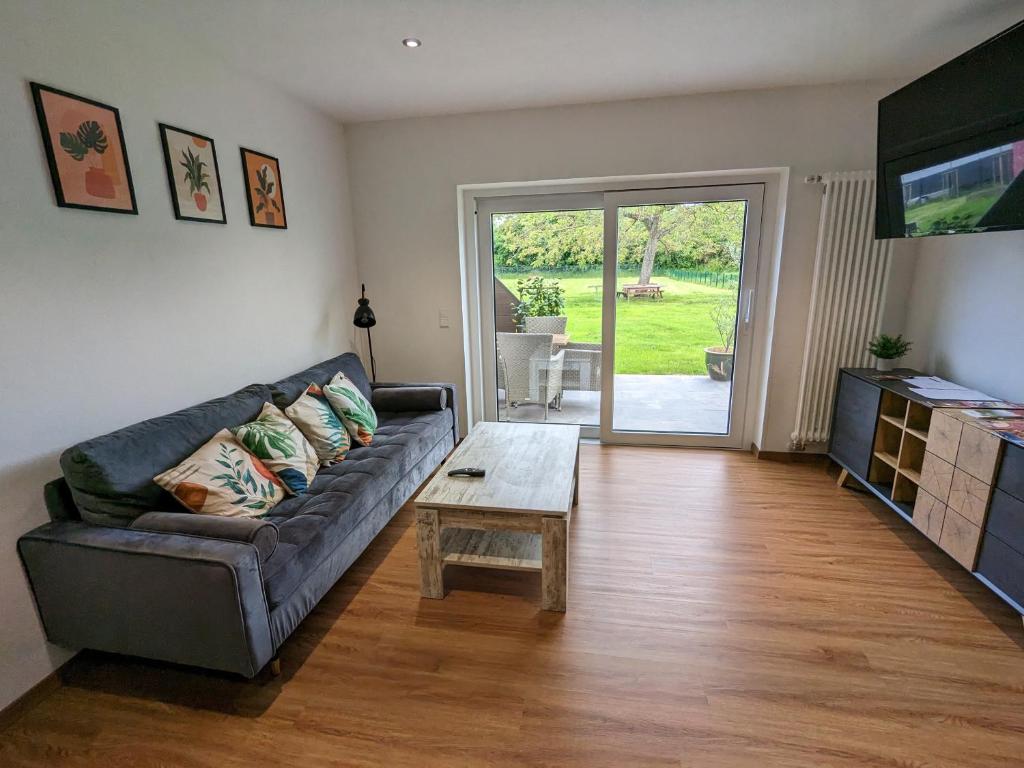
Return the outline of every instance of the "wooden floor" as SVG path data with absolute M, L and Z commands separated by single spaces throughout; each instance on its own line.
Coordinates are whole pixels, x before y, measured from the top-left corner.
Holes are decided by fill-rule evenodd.
M 80 656 L 67 671 L 67 683 L 0 735 L 0 765 L 6 766 L 587 766 L 762 767 L 769 766 L 1019 766 L 1024 764 L 1024 631 L 1019 618 L 944 554 L 871 498 L 837 487 L 821 466 L 759 462 L 741 453 L 585 446 L 582 451 L 581 501 L 570 528 L 570 607 L 565 615 L 538 611 L 540 575 L 448 568 L 446 600 L 420 600 L 412 513 L 409 504 L 282 649 L 283 676 L 252 681 L 98 654 Z

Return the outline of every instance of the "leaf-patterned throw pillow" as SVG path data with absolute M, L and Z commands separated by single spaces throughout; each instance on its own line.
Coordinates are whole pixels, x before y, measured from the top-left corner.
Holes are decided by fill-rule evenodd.
M 377 416 L 372 406 L 355 384 L 340 371 L 323 390 L 330 404 L 340 417 L 347 430 L 357 442 L 364 446 L 370 445 L 377 426 Z
M 343 460 L 352 444 L 348 433 L 319 386 L 311 383 L 305 393 L 285 409 L 285 414 L 299 429 L 312 445 L 320 462 L 325 465 Z
M 319 467 L 319 460 L 315 450 L 295 424 L 279 409 L 271 403 L 266 403 L 256 420 L 233 429 L 233 433 L 246 450 L 262 461 L 283 483 L 287 491 L 296 494 L 306 491 Z
M 223 429 L 184 461 L 154 478 L 154 482 L 171 493 L 180 503 L 195 513 L 225 516 L 255 517 L 264 514 L 286 497 L 282 482 L 257 458 L 249 454 L 228 429 Z

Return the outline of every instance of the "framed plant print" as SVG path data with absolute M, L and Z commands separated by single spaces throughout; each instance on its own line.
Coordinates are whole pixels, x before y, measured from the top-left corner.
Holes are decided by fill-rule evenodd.
M 159 127 L 171 196 L 176 219 L 181 220 L 220 223 L 226 223 L 218 161 L 213 140 L 200 134 L 160 123 Z
M 287 229 L 287 221 L 278 160 L 274 157 L 245 148 L 240 148 L 243 171 L 245 182 L 251 226 Z
M 115 107 L 31 81 L 31 88 L 58 206 L 71 208 L 131 214 L 138 214 L 135 195 L 119 112 Z

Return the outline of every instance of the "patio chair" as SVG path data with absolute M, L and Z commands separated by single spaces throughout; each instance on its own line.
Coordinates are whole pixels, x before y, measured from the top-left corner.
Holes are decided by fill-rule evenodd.
M 601 391 L 601 375 L 602 345 L 598 343 L 582 343 L 570 342 L 564 349 L 564 359 L 562 381 L 564 390 L 579 391 Z
M 567 316 L 540 316 L 538 317 L 526 317 L 524 320 L 524 332 L 531 333 L 565 334 L 567 325 Z
M 564 351 L 551 355 L 552 335 L 536 333 L 497 333 L 496 337 L 499 362 L 499 375 L 503 370 L 507 417 L 510 409 L 525 404 L 544 405 L 544 417 L 547 421 L 549 406 L 560 411 L 561 403 Z

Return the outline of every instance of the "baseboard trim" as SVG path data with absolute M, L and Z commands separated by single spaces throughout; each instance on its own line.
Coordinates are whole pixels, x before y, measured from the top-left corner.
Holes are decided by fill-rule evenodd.
M 0 711 L 0 732 L 5 731 L 35 707 L 64 685 L 60 673 L 68 661 L 52 672 L 31 688 L 16 700 Z
M 819 453 L 812 453 L 785 451 L 766 451 L 759 449 L 757 445 L 752 443 L 750 450 L 756 459 L 761 460 L 774 461 L 784 463 L 819 464 L 823 465 L 827 464 L 829 460 L 827 454 Z

